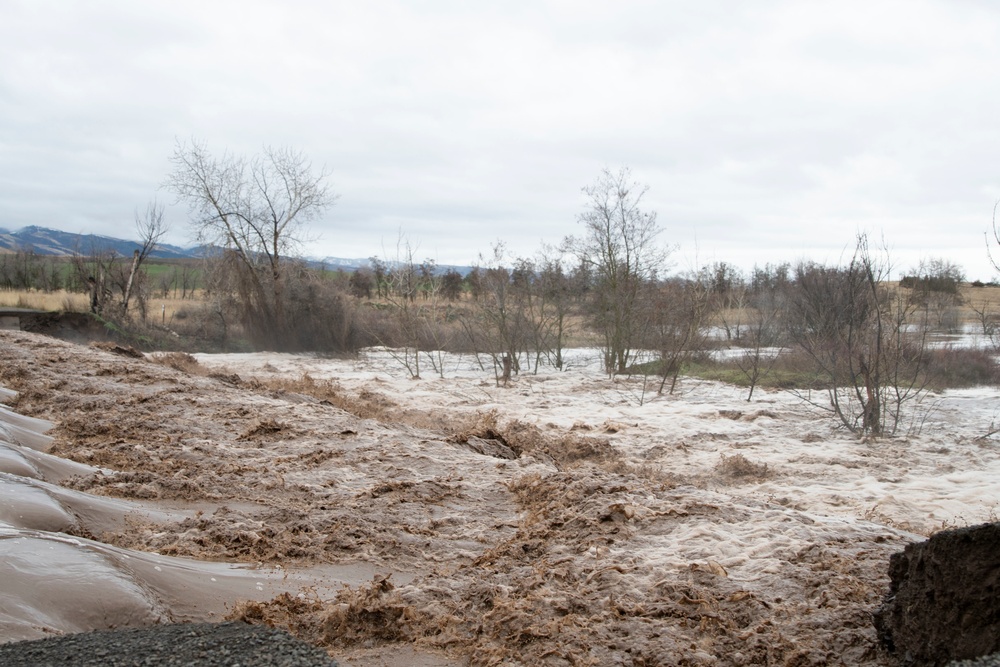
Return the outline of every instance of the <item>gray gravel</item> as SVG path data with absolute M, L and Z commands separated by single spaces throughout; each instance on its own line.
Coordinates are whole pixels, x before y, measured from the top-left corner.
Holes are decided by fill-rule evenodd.
M 990 655 L 968 660 L 956 661 L 949 663 L 948 667 L 1000 667 L 1000 654 L 993 654 Z
M 282 630 L 234 622 L 215 624 L 211 623 L 164 625 L 108 631 L 97 631 L 0 645 L 0 665 L 11 667 L 75 666 L 80 667 L 168 667 L 196 665 L 211 667 L 336 667 L 337 663 L 320 649 L 297 639 Z

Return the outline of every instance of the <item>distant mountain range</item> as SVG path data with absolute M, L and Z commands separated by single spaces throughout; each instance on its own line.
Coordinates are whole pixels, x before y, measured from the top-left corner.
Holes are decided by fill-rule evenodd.
M 34 226 L 30 226 L 13 232 L 0 227 L 0 252 L 15 252 L 19 250 L 30 250 L 40 255 L 55 255 L 59 256 L 79 254 L 89 255 L 96 251 L 114 251 L 123 256 L 131 256 L 134 250 L 142 248 L 137 242 L 90 234 L 78 234 Z M 165 259 L 193 258 L 200 256 L 201 248 L 183 248 L 167 244 L 159 244 L 152 256 Z
M 33 226 L 29 226 L 13 232 L 0 227 L 0 253 L 9 253 L 21 250 L 30 250 L 39 255 L 71 256 L 76 254 L 89 255 L 96 251 L 112 251 L 122 256 L 129 257 L 142 246 L 134 241 L 90 234 L 80 234 Z M 168 244 L 158 244 L 151 257 L 162 259 L 196 259 L 206 256 L 207 249 L 202 245 L 186 248 Z M 347 258 L 325 257 L 309 259 L 311 264 L 328 269 L 350 271 L 370 267 L 369 258 Z M 472 268 L 467 266 L 442 265 L 437 267 L 441 272 L 454 268 L 465 276 Z

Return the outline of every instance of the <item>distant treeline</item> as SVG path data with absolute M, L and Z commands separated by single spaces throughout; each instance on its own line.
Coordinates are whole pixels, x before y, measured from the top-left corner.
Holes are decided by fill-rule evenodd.
M 100 252 L 89 255 L 61 255 L 39 254 L 30 249 L 19 249 L 10 253 L 0 253 L 0 290 L 35 290 L 45 292 L 53 292 L 61 290 L 84 293 L 90 291 L 89 278 L 98 274 L 100 267 L 113 263 L 127 262 L 131 259 L 111 252 Z M 197 291 L 203 289 L 201 260 L 187 259 L 158 259 L 145 263 L 144 269 L 149 296 L 159 296 L 165 298 L 193 298 Z

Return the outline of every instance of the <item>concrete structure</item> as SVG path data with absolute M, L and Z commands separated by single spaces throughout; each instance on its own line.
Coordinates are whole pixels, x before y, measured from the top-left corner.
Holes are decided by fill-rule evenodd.
M 45 312 L 40 310 L 20 308 L 0 307 L 0 329 L 15 330 L 23 330 L 22 319 L 26 316 L 36 316 Z

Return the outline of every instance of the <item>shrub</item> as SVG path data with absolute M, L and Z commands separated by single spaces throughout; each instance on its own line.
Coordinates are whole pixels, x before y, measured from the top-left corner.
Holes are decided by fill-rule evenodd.
M 929 386 L 936 389 L 957 388 L 1000 384 L 1000 367 L 992 354 L 986 350 L 971 348 L 959 348 L 947 347 L 930 351 L 926 358 L 925 367 Z

